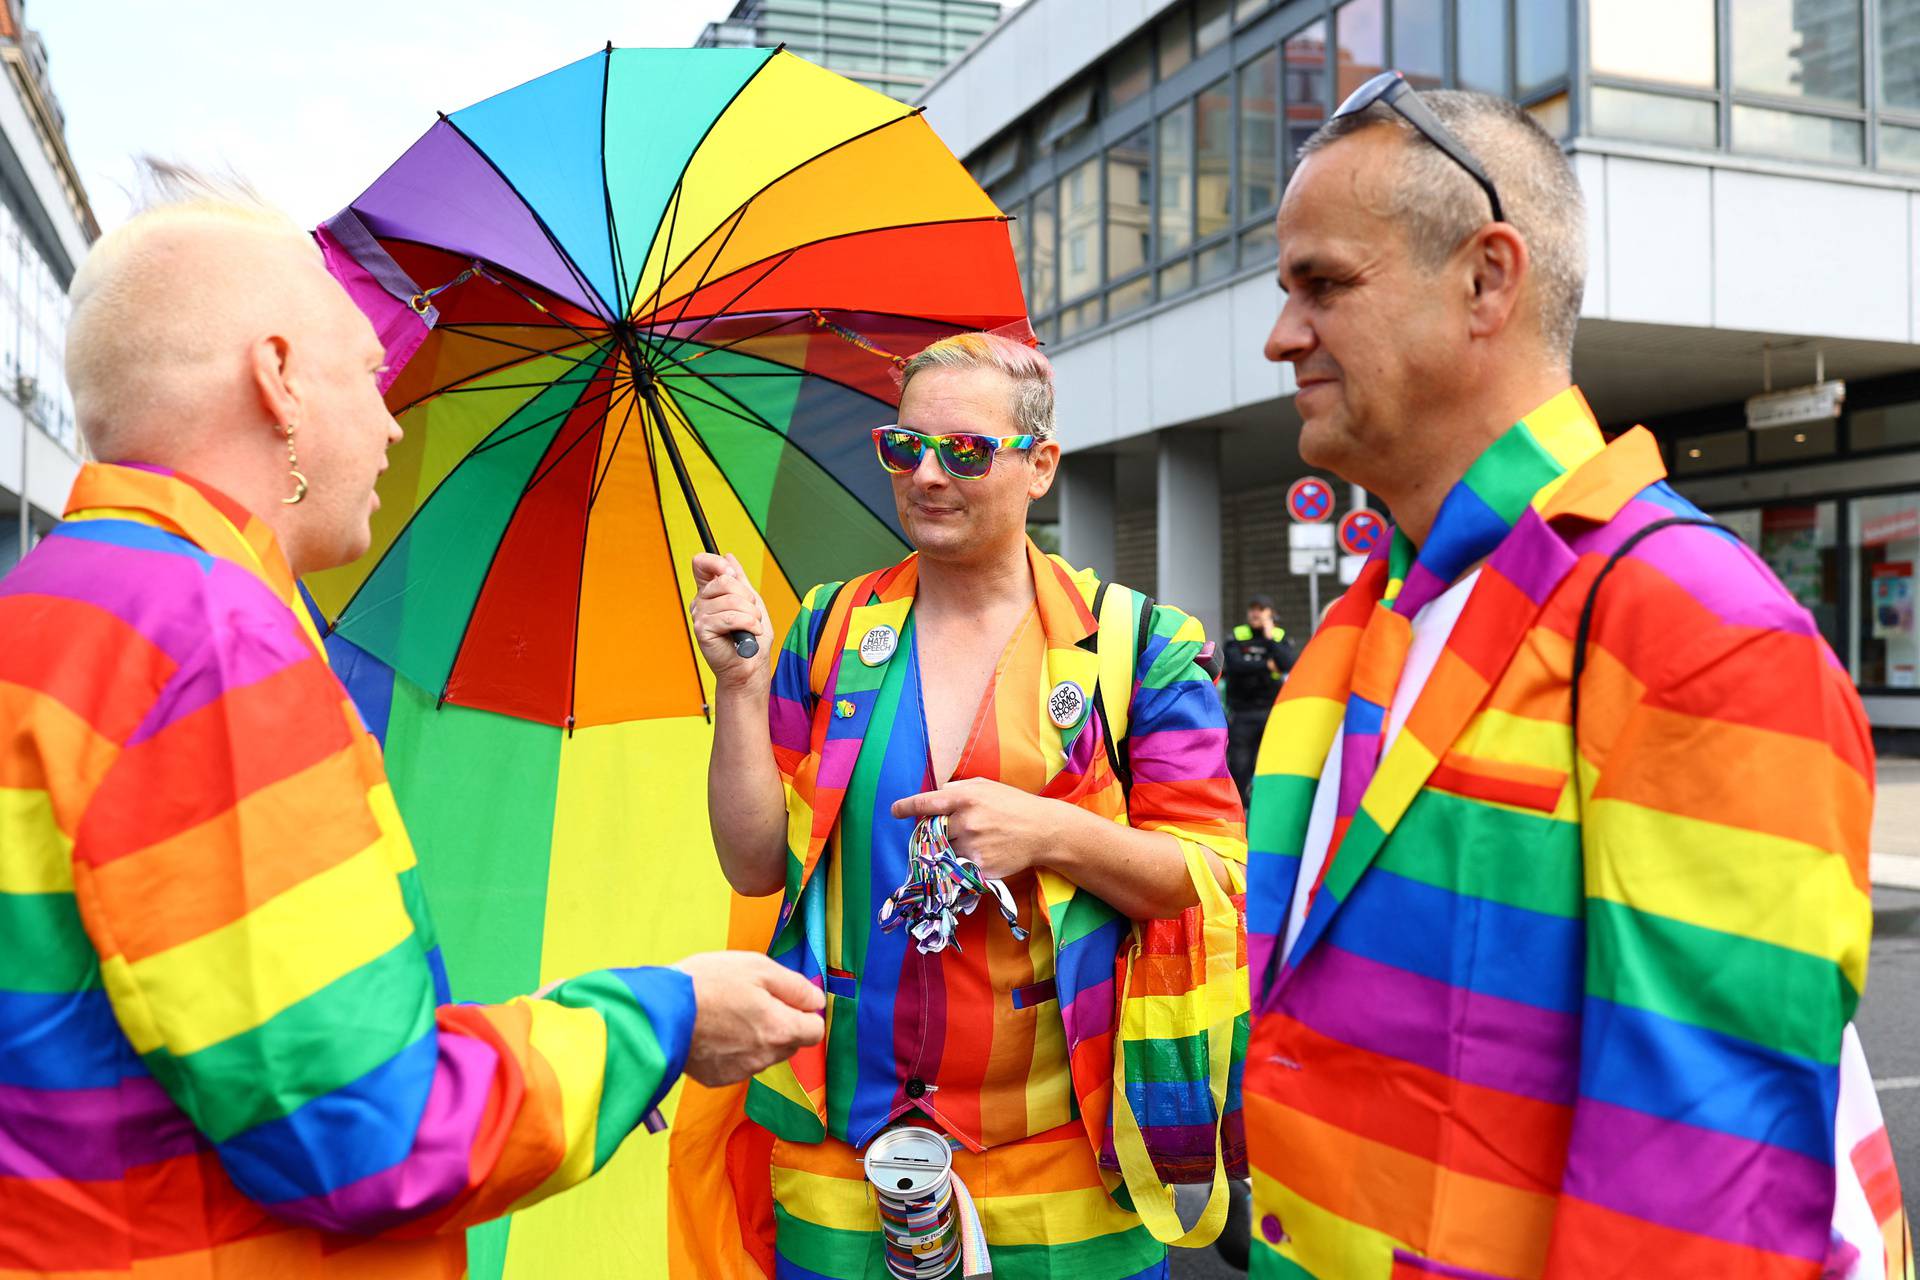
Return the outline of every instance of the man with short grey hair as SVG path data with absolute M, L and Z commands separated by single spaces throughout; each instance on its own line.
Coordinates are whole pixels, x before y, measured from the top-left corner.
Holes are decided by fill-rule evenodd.
M 1885 1134 L 1850 1017 L 1864 983 L 1871 917 L 1865 872 L 1874 762 L 1859 698 L 1811 620 L 1758 559 L 1668 487 L 1656 441 L 1640 427 L 1607 442 L 1570 375 L 1585 258 L 1580 190 L 1559 147 L 1521 110 L 1481 94 L 1415 93 L 1392 71 L 1364 85 L 1306 145 L 1276 219 L 1285 302 L 1265 354 L 1295 366 L 1303 458 L 1379 495 L 1397 523 L 1298 661 L 1270 717 L 1253 788 L 1248 925 L 1255 1022 L 1244 1085 L 1255 1191 L 1252 1274 L 1294 1280 L 1400 1280 L 1404 1277 L 1886 1276 L 1901 1265 L 1904 1236 Z

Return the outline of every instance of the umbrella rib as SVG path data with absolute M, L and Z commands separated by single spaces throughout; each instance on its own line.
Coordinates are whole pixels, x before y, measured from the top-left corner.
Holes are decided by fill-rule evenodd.
M 772 422 L 756 413 L 747 405 L 721 388 L 715 387 L 714 390 L 734 403 L 740 412 L 748 420 L 769 430 L 780 431 Z M 656 349 L 651 353 L 659 356 L 674 366 L 683 370 L 687 367 L 685 363 L 669 353 Z M 656 372 L 656 377 L 665 375 Z
M 447 255 L 468 263 L 479 262 L 491 274 L 497 277 L 509 278 L 528 288 L 549 293 L 555 301 L 571 308 L 578 305 L 563 298 L 559 294 L 522 273 L 506 267 L 490 259 L 476 258 L 472 255 L 457 255 L 444 246 L 405 236 L 378 236 L 383 244 L 409 245 L 435 253 Z M 541 304 L 546 313 L 557 315 L 552 308 Z
M 496 283 L 541 313 L 552 317 L 582 340 L 590 342 L 595 341 L 590 335 L 565 318 L 523 292 L 503 279 L 495 279 Z
M 545 424 L 575 411 L 588 397 L 583 394 L 565 409 L 515 430 L 507 436 L 495 441 L 483 441 L 470 450 L 459 462 L 452 466 L 426 497 L 419 502 L 360 583 L 336 612 L 327 629 L 330 635 L 334 632 L 366 588 L 375 578 L 387 559 L 404 538 L 447 481 L 459 470 L 460 466 L 478 454 L 537 429 Z
M 676 336 L 677 340 L 688 341 L 695 340 L 716 319 L 731 312 L 733 307 L 742 299 L 762 284 L 791 259 L 799 250 L 799 246 L 786 251 L 749 285 L 738 293 L 712 315 L 701 321 L 692 332 L 683 336 Z M 676 325 L 684 322 L 684 315 L 671 322 Z
M 625 429 L 631 413 L 622 418 L 611 445 L 606 451 L 606 463 L 604 468 L 596 468 L 596 475 L 590 489 L 588 503 L 589 519 L 613 463 L 613 459 L 623 441 Z M 610 418 L 621 395 L 624 394 L 633 399 L 633 408 L 638 406 L 637 391 L 630 380 L 617 387 L 608 404 L 608 413 Z
M 570 415 L 577 409 L 594 401 L 611 395 L 611 390 L 589 389 L 565 409 L 546 416 L 532 423 L 527 424 L 500 438 L 487 440 L 468 452 L 467 459 L 504 445 L 546 425 L 556 419 Z
M 625 294 L 625 264 L 619 241 L 612 204 L 606 158 L 607 108 L 610 95 L 612 41 L 608 40 L 604 49 L 599 151 L 602 175 L 603 200 L 608 244 L 615 277 L 615 285 L 622 295 L 619 300 L 624 318 Z
M 721 120 L 773 60 L 784 48 L 784 44 L 767 55 L 741 83 L 728 100 L 714 115 L 699 138 L 689 150 L 672 190 L 677 212 L 677 202 L 687 174 L 694 159 L 706 143 Z M 639 260 L 642 272 L 659 240 L 660 229 L 657 222 L 649 239 L 647 252 Z M 666 246 L 662 247 L 663 262 L 670 255 L 672 231 L 670 227 Z M 631 314 L 631 305 L 638 302 L 637 287 L 644 287 L 644 279 L 637 282 L 636 295 L 629 303 L 629 310 L 622 314 Z M 658 295 L 658 289 L 649 299 L 649 305 Z M 625 285 L 624 278 L 621 283 L 624 291 Z
M 735 226 L 727 232 L 729 240 L 748 209 L 757 199 L 775 186 L 824 157 L 884 130 L 922 115 L 925 108 L 917 107 L 905 111 L 900 115 L 851 135 L 805 158 L 770 179 L 726 215 L 735 221 Z M 661 284 L 647 302 L 648 307 L 657 306 L 667 278 L 663 269 Z M 707 275 L 725 247 L 724 242 L 702 274 L 701 284 L 705 283 Z M 698 293 L 699 284 L 693 292 Z
M 518 343 L 483 332 L 462 324 L 438 325 L 435 331 L 442 331 L 539 356 L 552 356 L 570 361 L 576 365 L 590 363 L 594 357 L 590 356 L 575 358 L 558 354 L 579 344 L 569 344 L 566 348 L 544 349 L 522 343 Z M 613 339 L 609 336 L 597 339 L 589 336 L 585 341 L 594 346 L 597 353 L 604 354 L 610 349 Z M 507 365 L 522 362 L 510 360 Z
M 598 303 L 605 321 L 612 323 L 611 304 L 600 295 L 533 205 L 498 165 L 451 117 L 442 115 L 442 119 L 495 174 L 532 218 L 590 302 Z
M 529 493 L 549 475 L 553 473 L 580 444 L 595 431 L 595 423 L 590 419 L 586 427 L 554 457 L 550 463 L 530 478 L 523 491 L 523 496 Z M 613 398 L 617 393 L 617 379 L 609 378 L 610 387 L 606 394 L 608 401 L 606 408 L 611 411 Z M 574 407 L 576 411 L 588 402 L 584 395 Z M 600 420 L 604 424 L 605 414 Z
M 707 355 L 729 351 L 746 342 L 754 341 L 792 324 L 807 313 L 801 312 L 790 312 L 774 323 L 755 333 L 717 344 L 707 343 L 700 344 L 708 349 L 692 359 L 702 359 Z M 681 341 L 669 332 L 666 337 L 676 341 Z M 739 313 L 742 317 L 755 313 Z M 655 331 L 649 328 L 649 337 Z

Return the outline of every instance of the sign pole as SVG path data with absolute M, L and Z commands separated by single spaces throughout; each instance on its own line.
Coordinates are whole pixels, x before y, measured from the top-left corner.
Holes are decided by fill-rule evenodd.
M 1320 575 L 1317 571 L 1309 574 L 1309 596 L 1310 616 L 1309 635 L 1316 634 L 1320 621 L 1320 610 L 1318 580 Z

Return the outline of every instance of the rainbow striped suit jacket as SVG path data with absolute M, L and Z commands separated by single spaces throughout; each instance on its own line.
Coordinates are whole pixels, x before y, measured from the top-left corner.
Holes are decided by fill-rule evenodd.
M 1172 834 L 1185 845 L 1202 844 L 1237 870 L 1246 849 L 1238 797 L 1225 770 L 1225 718 L 1208 676 L 1195 662 L 1205 642 L 1201 623 L 1169 605 L 1154 608 L 1143 645 L 1134 645 L 1134 592 L 1112 591 L 1095 617 L 1097 580 L 1028 543 L 1038 611 L 1046 639 L 1045 679 L 1033 693 L 1049 782 L 1042 792 L 1119 822 Z M 861 752 L 885 749 L 892 729 L 875 711 L 890 664 L 906 662 L 905 644 L 890 660 L 870 667 L 860 657 L 861 640 L 878 625 L 906 634 L 918 563 L 913 559 L 835 590 L 833 583 L 810 591 L 779 655 L 771 713 L 776 757 L 788 788 L 788 883 L 770 955 L 828 991 L 829 1040 L 757 1076 L 748 1093 L 747 1116 L 789 1141 L 818 1142 L 831 1131 L 829 1093 L 838 1093 L 842 1115 L 859 1082 L 828 1054 L 836 1018 L 848 1018 L 855 1006 L 826 975 L 827 894 L 823 866 Z M 1133 936 L 1133 922 L 1044 866 L 1036 876 L 1053 953 L 1055 991 L 1073 1092 L 1093 1148 L 1108 1148 L 1116 1050 L 1116 959 Z M 1046 706 L 1049 691 L 1065 680 L 1077 684 L 1094 708 L 1067 729 L 1054 728 Z M 1109 728 L 1131 741 L 1135 783 L 1129 797 L 1109 766 L 1104 743 Z M 951 1007 L 945 1013 L 955 1038 L 978 1026 L 977 1010 Z M 819 689 L 809 683 L 810 656 L 823 647 L 827 661 Z M 884 1082 L 900 1110 L 908 1104 L 897 1081 Z M 1095 645 L 1097 634 L 1118 632 L 1122 640 Z M 845 1131 L 835 1135 L 859 1143 L 870 1134 Z M 1211 1160 L 1212 1126 L 1195 1123 L 1206 1139 Z M 1226 1100 L 1229 1113 L 1239 1106 L 1237 1087 Z M 917 761 L 907 789 L 920 785 Z
M 684 1062 L 695 1009 L 689 978 L 668 968 L 599 971 L 501 1006 L 451 1005 L 413 854 L 375 746 L 329 666 L 272 534 L 242 507 L 198 482 L 146 468 L 88 465 L 76 481 L 65 521 L 0 584 L 0 1277 L 137 1275 L 155 1280 L 457 1276 L 465 1269 L 464 1227 L 540 1199 L 593 1173 L 668 1090 Z
M 1569 720 L 1573 637 L 1588 590 L 1611 551 L 1652 520 L 1697 513 L 1668 487 L 1654 438 L 1637 428 L 1545 490 L 1488 559 L 1432 675 L 1376 774 L 1285 961 L 1275 955 L 1296 892 L 1312 792 L 1338 733 L 1361 629 L 1386 584 L 1385 541 L 1302 656 L 1272 713 L 1256 771 L 1250 840 L 1249 934 L 1254 1010 L 1245 1099 L 1254 1178 L 1253 1275 L 1271 1280 L 1395 1280 L 1431 1276 L 1576 1280 L 1681 1276 L 1816 1280 L 1827 1257 L 1836 1178 L 1835 1115 L 1841 1038 L 1864 984 L 1871 920 L 1866 869 L 1874 760 L 1866 720 L 1850 681 L 1806 614 L 1751 552 L 1722 530 L 1672 526 L 1649 536 L 1619 562 L 1598 593 L 1581 696 L 1578 768 Z

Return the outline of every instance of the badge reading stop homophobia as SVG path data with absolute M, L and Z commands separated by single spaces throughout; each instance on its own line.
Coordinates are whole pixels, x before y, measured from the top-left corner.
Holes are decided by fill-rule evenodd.
M 1086 695 L 1078 685 L 1071 681 L 1062 681 L 1053 688 L 1048 697 L 1048 710 L 1053 723 L 1060 729 L 1070 729 L 1079 723 L 1086 710 Z
M 881 665 L 892 657 L 898 645 L 898 633 L 892 626 L 883 624 L 874 627 L 865 634 L 860 643 L 859 654 L 863 663 L 870 667 Z

